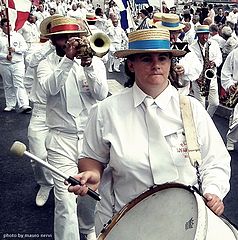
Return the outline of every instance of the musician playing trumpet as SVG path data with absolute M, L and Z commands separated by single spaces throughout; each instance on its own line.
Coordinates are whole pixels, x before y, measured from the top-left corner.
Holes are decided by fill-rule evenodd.
M 235 48 L 234 50 L 230 52 L 225 61 L 221 71 L 221 82 L 222 86 L 228 93 L 227 105 L 234 108 L 230 116 L 228 133 L 227 134 L 227 150 L 232 151 L 234 150 L 234 143 L 236 143 L 238 139 L 238 132 L 237 128 L 238 118 L 238 107 L 237 103 L 238 99 L 238 90 L 237 86 L 238 78 L 238 74 L 237 70 L 238 64 L 238 48 Z
M 222 62 L 222 54 L 219 45 L 216 41 L 209 39 L 209 25 L 201 25 L 196 28 L 197 40 L 190 46 L 195 52 L 203 66 L 202 72 L 197 81 L 192 82 L 192 86 L 194 97 L 200 101 L 205 108 L 205 102 L 207 97 L 208 103 L 207 111 L 212 118 L 219 104 L 218 86 L 216 72 L 217 72 L 216 68 L 219 67 Z
M 37 71 L 37 77 L 40 83 L 42 89 L 47 96 L 46 115 L 46 124 L 49 128 L 49 133 L 46 138 L 46 145 L 49 163 L 58 168 L 66 174 L 75 175 L 78 171 L 77 165 L 82 143 L 84 129 L 91 106 L 97 102 L 107 97 L 108 93 L 108 88 L 106 76 L 106 69 L 101 59 L 95 56 L 87 37 L 88 33 L 84 25 L 79 23 L 74 18 L 61 17 L 42 22 L 41 28 L 48 32 L 44 35 L 49 37 L 52 43 L 55 47 L 55 51 L 48 55 L 46 59 L 40 62 Z M 54 182 L 55 207 L 54 232 L 54 240 L 80 240 L 79 233 L 84 235 L 81 239 L 85 239 L 96 240 L 94 229 L 94 214 L 95 200 L 88 198 L 78 200 L 78 215 L 77 208 L 76 197 L 68 193 L 67 188 L 62 181 L 56 174 L 52 174 Z

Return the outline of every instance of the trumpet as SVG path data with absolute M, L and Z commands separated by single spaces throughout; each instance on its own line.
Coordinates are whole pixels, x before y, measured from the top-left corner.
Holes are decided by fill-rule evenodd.
M 110 46 L 111 41 L 109 37 L 105 34 L 101 32 L 100 32 L 89 36 L 89 40 L 90 46 L 96 56 L 101 57 L 102 57 L 108 53 Z
M 111 41 L 109 37 L 105 34 L 102 32 L 100 32 L 92 34 L 91 30 L 90 30 L 89 26 L 86 21 L 82 20 L 80 20 L 84 22 L 83 23 L 86 29 L 87 29 L 88 35 L 87 37 L 85 36 L 82 37 L 77 40 L 78 44 L 77 45 L 78 51 L 78 55 L 75 57 L 77 58 L 97 56 L 101 58 L 102 57 L 108 53 L 110 47 Z

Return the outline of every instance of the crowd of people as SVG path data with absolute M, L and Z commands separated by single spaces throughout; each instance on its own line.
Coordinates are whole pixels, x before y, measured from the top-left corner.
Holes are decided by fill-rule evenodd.
M 44 207 L 52 188 L 55 196 L 54 232 L 54 240 L 95 240 L 105 224 L 124 206 L 152 186 L 170 182 L 198 186 L 209 208 L 219 216 L 224 212 L 223 199 L 229 191 L 230 167 L 230 156 L 227 150 L 234 150 L 234 143 L 238 140 L 237 127 L 238 123 L 237 90 L 238 77 L 235 70 L 237 65 L 238 45 L 237 31 L 238 13 L 237 7 L 226 13 L 222 7 L 215 9 L 213 5 L 205 2 L 200 6 L 195 5 L 184 6 L 183 12 L 177 12 L 176 7 L 168 9 L 164 1 L 162 11 L 156 7 L 149 6 L 131 10 L 133 24 L 126 29 L 122 29 L 120 9 L 113 0 L 102 6 L 85 1 L 44 0 L 37 6 L 32 5 L 32 11 L 22 28 L 15 32 L 3 12 L 1 18 L 0 49 L 0 71 L 3 82 L 6 103 L 5 112 L 16 111 L 22 113 L 32 113 L 28 129 L 29 151 L 70 176 L 74 176 L 81 181 L 82 186 L 67 186 L 60 177 L 32 161 L 32 165 L 36 181 L 40 186 L 36 198 L 36 206 Z M 190 103 L 201 160 L 195 168 L 191 162 L 190 152 L 184 121 L 181 115 L 181 96 L 185 96 Z M 226 147 L 212 120 L 219 103 L 234 108 L 230 120 Z M 125 84 L 125 89 L 115 95 L 108 97 L 107 72 L 120 72 L 123 66 L 128 79 Z M 87 195 L 88 186 L 101 194 L 102 200 L 98 203 Z M 96 42 L 90 42 L 89 36 L 95 36 L 104 42 L 100 52 L 94 49 Z M 202 179 L 197 179 L 198 172 Z M 182 145 L 184 150 L 178 151 Z

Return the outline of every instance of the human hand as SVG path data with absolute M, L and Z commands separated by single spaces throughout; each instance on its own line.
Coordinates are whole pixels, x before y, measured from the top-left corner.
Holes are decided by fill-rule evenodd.
M 175 72 L 176 72 L 178 76 L 180 76 L 184 75 L 184 73 L 185 71 L 183 66 L 182 65 L 178 65 L 178 63 L 175 67 Z
M 79 38 L 77 37 L 72 37 L 70 38 L 69 38 L 65 45 L 64 52 L 65 50 L 66 57 L 67 57 L 72 60 L 78 55 L 79 43 L 78 44 Z
M 210 61 L 209 64 L 210 68 L 212 68 L 212 69 L 216 67 L 216 65 L 214 61 Z
M 204 196 L 206 200 L 206 204 L 216 215 L 220 216 L 224 211 L 224 205 L 220 198 L 214 194 L 206 193 Z
M 229 93 L 233 93 L 237 90 L 237 86 L 238 85 L 234 84 L 230 86 L 228 90 Z
M 71 185 L 68 187 L 68 191 L 73 193 L 76 195 L 78 195 L 83 196 L 87 194 L 89 186 L 94 192 L 97 188 L 99 183 L 99 181 L 95 176 L 94 172 L 92 171 L 85 171 L 73 177 L 81 183 L 81 185 L 77 185 L 73 186 Z M 66 181 L 65 180 L 65 184 L 68 185 L 68 182 Z
M 15 48 L 13 47 L 9 47 L 8 50 L 10 52 L 15 52 Z
M 10 54 L 7 55 L 7 60 L 10 61 L 12 61 L 12 55 Z

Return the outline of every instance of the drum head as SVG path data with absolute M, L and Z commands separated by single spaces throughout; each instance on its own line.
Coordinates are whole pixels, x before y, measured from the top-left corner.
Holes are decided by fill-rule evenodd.
M 192 240 L 196 234 L 198 214 L 197 208 L 198 209 L 196 197 L 194 195 L 187 187 L 179 184 L 167 186 L 165 188 L 160 186 L 146 192 L 124 207 L 112 220 L 111 224 L 103 230 L 98 239 L 115 240 L 121 239 L 128 240 L 137 240 L 141 239 L 158 240 L 169 240 L 173 239 L 180 240 Z

